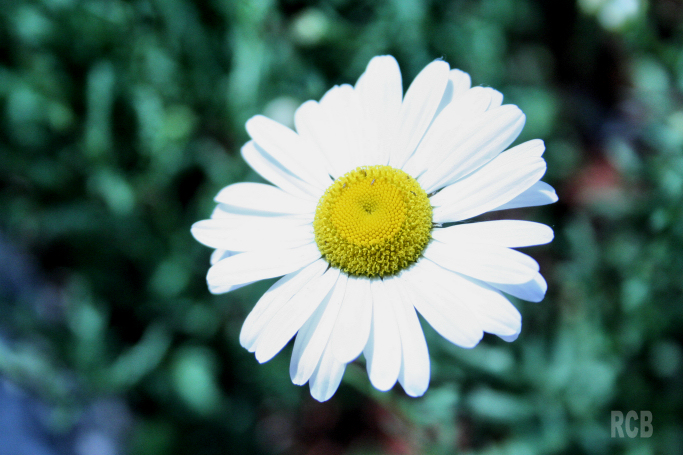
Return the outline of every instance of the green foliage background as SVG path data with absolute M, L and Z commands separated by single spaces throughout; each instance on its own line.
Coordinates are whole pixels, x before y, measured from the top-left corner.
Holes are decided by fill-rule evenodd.
M 497 454 L 674 454 L 683 448 L 683 350 L 683 4 L 677 1 L 543 0 L 253 0 L 0 0 L 0 416 L 0 454 L 297 454 Z M 288 379 L 288 349 L 263 366 L 238 345 L 241 323 L 268 283 L 252 285 L 227 295 L 211 296 L 204 285 L 210 251 L 189 235 L 191 223 L 209 216 L 217 190 L 233 182 L 259 179 L 238 156 L 246 137 L 244 121 L 260 112 L 287 123 L 300 102 L 318 98 L 335 83 L 354 83 L 372 56 L 391 52 L 401 65 L 405 87 L 426 63 L 440 57 L 471 74 L 474 84 L 495 87 L 528 115 L 521 141 L 538 137 L 546 141 L 547 181 L 558 188 L 559 204 L 509 214 L 548 223 L 556 230 L 554 243 L 531 249 L 550 285 L 542 304 L 517 302 L 525 320 L 521 337 L 511 345 L 489 336 L 473 351 L 454 347 L 425 326 L 433 368 L 431 387 L 423 398 L 409 399 L 398 386 L 385 395 L 371 388 L 361 361 L 350 366 L 334 399 L 321 405 Z M 612 411 L 651 410 L 654 430 L 651 438 L 610 438 Z

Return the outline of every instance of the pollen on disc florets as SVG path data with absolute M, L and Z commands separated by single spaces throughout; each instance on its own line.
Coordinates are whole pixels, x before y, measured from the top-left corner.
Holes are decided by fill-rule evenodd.
M 358 168 L 335 180 L 319 200 L 313 224 L 317 246 L 324 257 L 331 265 L 351 274 L 371 277 L 392 275 L 405 268 L 417 260 L 429 241 L 432 227 L 432 209 L 428 196 L 416 180 L 401 170 L 382 165 Z

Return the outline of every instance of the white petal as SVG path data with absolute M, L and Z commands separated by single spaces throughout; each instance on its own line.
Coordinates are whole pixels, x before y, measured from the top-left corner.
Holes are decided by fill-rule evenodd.
M 328 343 L 346 290 L 348 275 L 341 273 L 331 294 L 302 327 L 298 333 L 294 345 L 290 367 L 290 375 L 294 384 L 303 385 L 308 381 L 318 365 L 325 347 Z
M 451 69 L 449 73 L 449 81 L 453 86 L 453 96 L 454 98 L 458 96 L 471 88 L 471 78 L 468 73 L 458 69 Z
M 491 106 L 496 91 L 492 89 L 484 87 L 474 87 L 456 97 L 448 108 L 448 110 L 452 110 L 460 114 L 454 117 L 458 123 L 471 119 L 486 112 Z M 452 127 L 458 125 L 452 125 Z
M 242 209 L 247 211 L 266 212 L 280 214 L 294 214 L 315 213 L 317 201 L 299 198 L 288 193 L 277 187 L 259 183 L 243 182 L 230 185 L 222 189 L 214 199 L 216 202 L 224 204 L 235 209 Z
M 444 228 L 437 228 L 432 231 L 432 238 L 444 243 L 455 242 L 487 243 L 512 248 L 546 244 L 552 241 L 554 237 L 553 230 L 548 226 L 540 223 L 516 220 L 498 220 L 455 225 Z
M 222 212 L 222 215 L 213 217 L 211 221 L 219 223 L 231 223 L 235 226 L 248 225 L 255 226 L 261 224 L 271 224 L 277 222 L 295 225 L 304 225 L 311 224 L 314 220 L 314 213 L 294 214 L 269 214 L 260 212 L 256 214 L 248 213 L 231 213 L 229 207 L 224 204 L 218 204 L 215 211 Z
M 537 273 L 532 280 L 526 283 L 514 285 L 490 283 L 492 286 L 506 293 L 523 300 L 534 302 L 538 302 L 542 301 L 547 290 L 547 284 L 541 274 Z
M 479 324 L 485 332 L 497 335 L 501 337 L 515 337 L 521 332 L 521 316 L 518 310 L 498 291 L 483 283 L 455 274 L 449 283 L 452 288 L 457 290 L 462 299 L 467 302 L 476 315 Z
M 423 395 L 428 388 L 430 376 L 430 360 L 426 341 L 414 307 L 409 301 L 400 284 L 400 278 L 393 277 L 384 279 L 385 289 L 393 306 L 400 337 L 402 360 L 398 379 L 407 394 L 414 397 Z
M 475 87 L 470 89 L 454 100 L 454 103 L 463 104 L 469 108 L 459 108 L 462 110 L 471 112 L 473 116 L 486 111 L 501 107 L 502 95 L 501 93 L 491 88 L 485 87 Z M 488 103 L 484 103 L 484 100 L 488 100 Z M 482 105 L 484 106 L 482 112 Z
M 289 341 L 309 318 L 321 303 L 330 297 L 330 293 L 339 276 L 339 269 L 329 268 L 322 277 L 314 278 L 295 294 L 279 312 L 275 314 L 269 323 L 261 332 L 256 342 L 256 359 L 261 363 L 267 362 L 279 352 Z
M 507 342 L 512 342 L 516 340 L 521 332 L 521 324 L 520 326 L 520 331 L 511 335 L 498 335 L 501 339 Z
M 327 131 L 330 136 L 329 140 L 334 141 L 337 155 L 333 157 L 328 157 L 328 161 L 334 163 L 336 172 L 331 175 L 336 178 L 357 167 L 364 164 L 364 153 L 367 145 L 367 141 L 364 134 L 365 130 L 363 123 L 364 115 L 357 94 L 350 85 L 346 84 L 330 89 L 321 100 L 320 105 L 329 123 Z
M 541 157 L 545 150 L 545 145 L 543 140 L 539 139 L 534 139 L 525 142 L 507 150 L 505 153 L 516 153 L 523 154 L 526 156 L 530 156 Z
M 487 89 L 490 91 L 491 97 L 491 103 L 488 109 L 492 109 L 501 106 L 503 102 L 503 98 L 504 98 L 502 93 L 494 89 L 490 88 Z
M 285 168 L 253 141 L 249 141 L 242 147 L 241 152 L 243 158 L 247 164 L 265 179 L 294 196 L 304 199 L 311 199 L 317 202 L 322 193 L 320 189 L 302 180 Z
M 451 289 L 449 283 L 454 273 L 440 267 L 427 259 L 422 259 L 402 274 L 408 296 L 417 310 L 438 333 L 451 342 L 466 348 L 470 348 L 474 346 L 482 339 L 483 333 L 475 315 L 467 303 L 463 301 L 456 290 Z
M 223 204 L 218 204 L 214 209 L 210 217 L 211 219 L 215 219 L 228 218 L 233 215 L 254 216 L 258 216 L 263 217 L 264 223 L 266 217 L 275 216 L 275 214 L 268 213 L 268 214 L 262 212 L 258 213 L 251 212 L 246 214 L 244 210 L 236 210 L 237 213 L 230 211 L 230 207 Z
M 468 174 L 489 162 L 498 155 L 514 141 L 522 130 L 526 118 L 520 109 L 513 105 L 506 105 L 488 111 L 471 122 L 462 125 L 452 136 L 451 140 L 446 139 L 440 142 L 438 148 L 431 144 L 426 145 L 432 149 L 429 168 L 417 178 L 423 188 L 428 194 Z M 438 137 L 445 137 L 442 133 Z
M 456 98 L 463 93 L 471 88 L 471 79 L 469 74 L 458 69 L 451 69 L 449 73 L 448 81 L 438 108 L 437 107 L 436 115 L 437 115 Z
M 371 283 L 373 312 L 371 330 L 368 342 L 364 350 L 369 378 L 374 387 L 381 391 L 387 391 L 394 386 L 398 378 L 401 366 L 401 345 L 394 307 L 398 303 L 391 299 L 389 294 L 385 289 L 383 280 L 373 280 Z
M 490 105 L 492 99 L 491 90 L 480 87 L 475 87 L 456 97 L 434 120 L 418 148 L 405 165 L 403 170 L 413 176 L 420 176 L 432 166 L 441 166 L 446 156 L 456 152 L 457 145 L 473 134 L 477 125 L 472 126 L 474 119 L 484 114 Z
M 299 247 L 290 249 L 247 252 L 241 253 L 224 259 L 211 267 L 208 272 L 207 277 L 209 288 L 212 293 L 222 293 L 227 288 L 233 285 L 246 283 L 285 275 L 300 269 L 320 258 L 320 253 L 315 242 Z
M 341 134 L 338 121 L 331 116 L 324 110 L 320 104 L 314 101 L 307 101 L 300 106 L 295 113 L 295 123 L 298 134 L 321 154 L 327 173 L 335 178 L 343 174 L 347 170 L 345 150 L 338 138 Z
M 327 261 L 321 259 L 297 271 L 289 274 L 280 279 L 269 288 L 259 300 L 247 317 L 242 327 L 240 335 L 240 344 L 252 353 L 255 349 L 255 344 L 258 337 L 262 330 L 285 304 L 310 281 L 316 277 L 322 276 L 328 267 Z
M 355 89 L 364 112 L 365 137 L 369 144 L 365 151 L 366 165 L 387 164 L 389 160 L 389 141 L 393 139 L 397 125 L 396 124 L 402 101 L 403 93 L 401 75 L 398 64 L 393 56 L 379 56 L 373 58 L 369 63 L 367 68 L 356 84 Z
M 300 220 L 304 223 L 312 223 L 314 217 L 314 213 L 295 214 L 280 214 L 269 212 L 264 212 L 249 210 L 218 203 L 211 215 L 211 219 L 218 220 L 228 219 L 236 223 L 250 223 L 255 224 L 268 223 L 278 219 L 285 219 Z
M 318 401 L 323 402 L 329 400 L 335 393 L 339 386 L 345 370 L 345 364 L 336 360 L 329 342 L 323 354 L 320 362 L 311 377 L 309 384 L 312 397 Z
M 423 255 L 437 264 L 446 269 L 473 277 L 485 281 L 498 283 L 519 284 L 527 282 L 538 272 L 539 266 L 531 257 L 518 251 L 497 245 L 459 242 L 443 243 L 433 240 L 424 251 Z
M 367 343 L 370 331 L 372 315 L 372 297 L 370 284 L 371 280 L 367 278 L 351 276 L 348 282 L 346 291 L 330 341 L 336 360 L 343 363 L 349 363 L 359 356 Z
M 218 203 L 212 213 L 210 218 L 215 220 L 220 219 L 228 219 L 232 220 L 236 223 L 242 222 L 255 224 L 268 223 L 276 219 L 298 219 L 305 223 L 311 223 L 314 218 L 314 213 L 292 214 L 281 214 L 270 212 L 265 212 L 245 209 L 224 204 Z
M 541 158 L 515 153 L 509 151 L 500 155 L 470 175 L 445 188 L 431 198 L 432 205 L 437 207 L 433 213 L 433 220 L 437 223 L 453 222 L 468 219 L 486 212 L 500 206 L 509 201 L 530 187 L 542 177 L 546 169 L 546 162 Z
M 223 259 L 231 256 L 235 254 L 235 253 L 230 251 L 219 249 L 217 249 L 212 252 L 210 259 L 210 264 L 213 265 Z
M 448 82 L 449 70 L 449 64 L 437 59 L 425 67 L 415 78 L 408 90 L 401 106 L 396 133 L 391 148 L 391 153 L 389 165 L 396 168 L 402 168 L 405 163 L 415 150 L 433 119 L 442 98 Z
M 491 211 L 517 208 L 538 206 L 550 204 L 557 202 L 558 198 L 556 192 L 551 186 L 544 182 L 539 181 L 511 200 L 491 210 Z
M 331 181 L 322 162 L 318 153 L 299 137 L 297 133 L 277 122 L 262 115 L 258 115 L 249 119 L 246 123 L 246 130 L 256 144 L 266 151 L 278 163 L 294 175 L 323 191 L 330 185 Z
M 210 264 L 214 265 L 221 260 L 237 253 L 230 251 L 221 249 L 217 249 L 212 252 L 210 259 Z M 254 282 L 250 282 L 241 284 L 229 286 L 221 290 L 221 293 L 231 292 L 235 290 L 253 283 Z
M 277 249 L 281 250 L 295 248 L 314 242 L 314 235 L 311 221 L 283 216 L 274 218 L 268 218 L 266 222 L 255 223 L 242 221 L 241 217 L 222 218 L 199 221 L 192 226 L 191 232 L 197 241 L 210 247 L 235 251 L 256 251 Z

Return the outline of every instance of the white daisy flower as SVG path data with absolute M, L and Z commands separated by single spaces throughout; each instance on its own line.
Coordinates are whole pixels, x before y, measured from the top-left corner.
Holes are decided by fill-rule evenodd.
M 525 221 L 508 220 L 459 223 L 490 211 L 548 204 L 558 200 L 553 188 L 540 180 L 545 173 L 544 142 L 535 139 L 504 151 L 518 137 L 526 116 L 515 105 L 502 105 L 503 95 L 492 88 L 472 87 L 469 75 L 438 59 L 423 68 L 404 96 L 398 62 L 391 56 L 374 57 L 355 85 L 334 86 L 319 102 L 307 101 L 295 111 L 296 132 L 263 116 L 252 117 L 245 126 L 252 139 L 241 150 L 244 160 L 270 184 L 236 183 L 221 190 L 214 200 L 219 203 L 210 219 L 193 224 L 192 233 L 198 241 L 214 249 L 207 278 L 211 293 L 225 293 L 255 281 L 282 276 L 259 300 L 241 328 L 240 343 L 262 363 L 271 359 L 296 335 L 290 367 L 291 380 L 300 386 L 308 382 L 313 398 L 325 402 L 338 390 L 346 365 L 364 353 L 370 381 L 380 391 L 390 390 L 398 380 L 409 396 L 422 396 L 428 387 L 430 375 L 429 354 L 417 312 L 446 340 L 468 349 L 476 345 L 486 331 L 508 341 L 516 339 L 521 329 L 521 315 L 504 294 L 530 301 L 541 301 L 547 286 L 534 259 L 512 248 L 550 243 L 554 232 L 546 225 Z

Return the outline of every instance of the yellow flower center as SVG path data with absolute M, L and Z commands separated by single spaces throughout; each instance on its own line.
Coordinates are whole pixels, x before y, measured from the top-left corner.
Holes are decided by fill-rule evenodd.
M 432 209 L 428 196 L 415 179 L 401 170 L 389 166 L 378 165 L 366 167 L 360 167 L 335 180 L 319 200 L 313 224 L 317 246 L 324 257 L 331 265 L 351 274 L 371 277 L 392 275 L 405 268 L 417 260 L 429 241 L 432 227 Z

